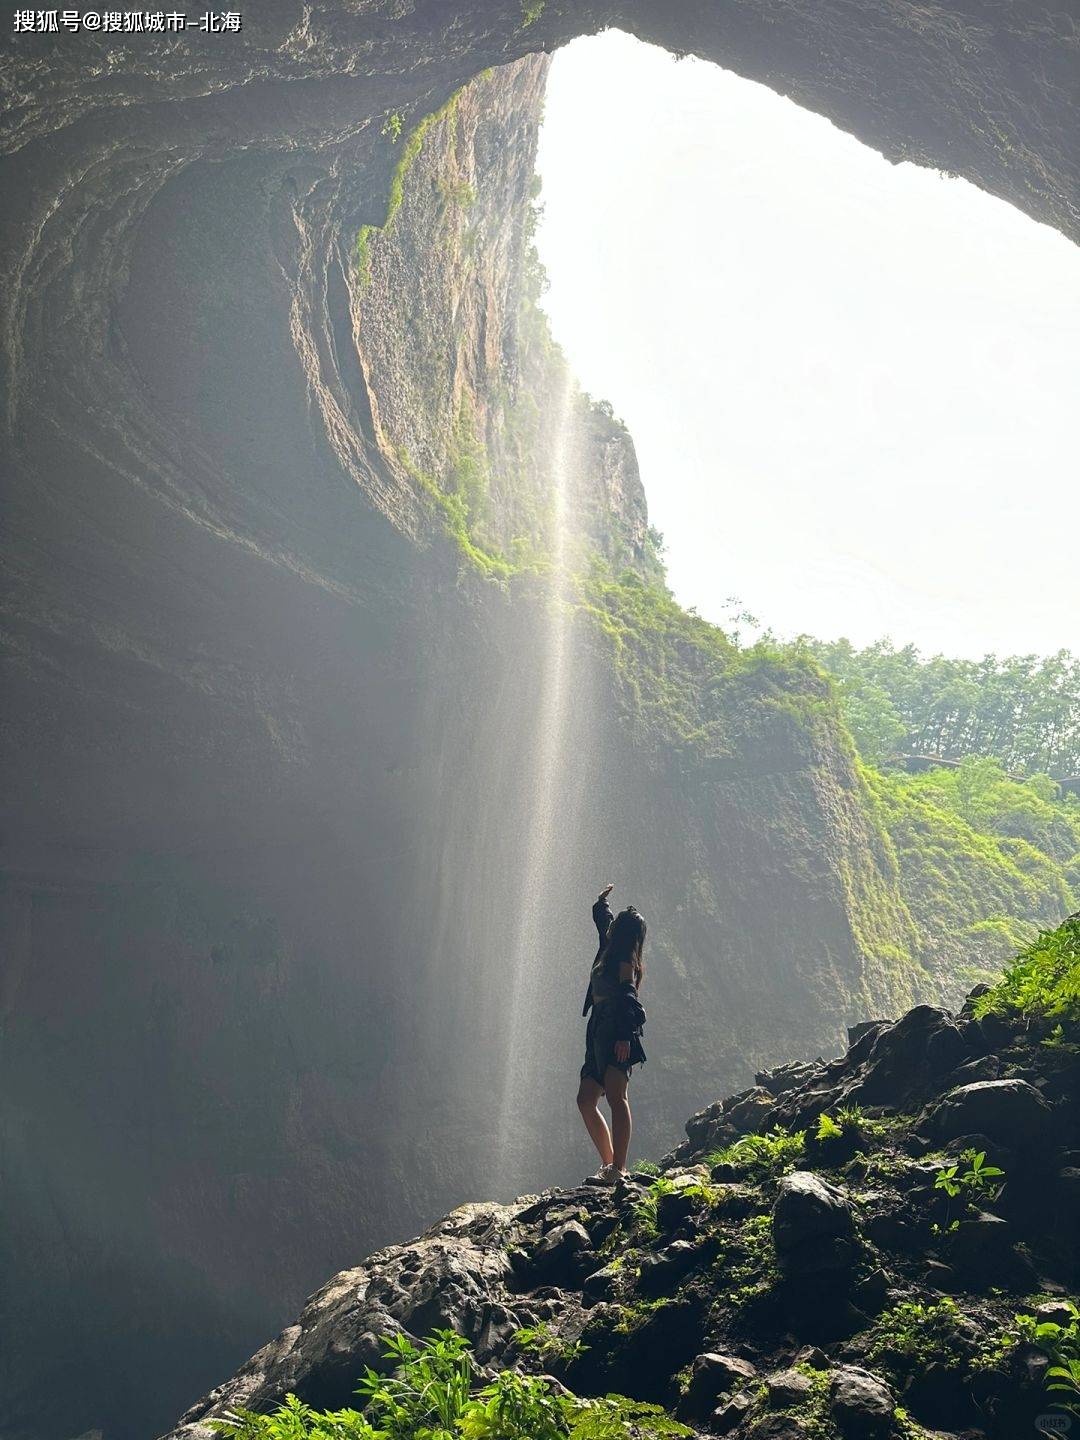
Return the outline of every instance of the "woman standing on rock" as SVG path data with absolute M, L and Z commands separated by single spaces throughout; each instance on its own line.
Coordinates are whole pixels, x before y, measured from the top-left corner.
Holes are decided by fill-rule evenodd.
M 599 944 L 582 1013 L 589 1016 L 586 1037 L 586 1059 L 581 1069 L 577 1105 L 602 1163 L 597 1179 L 612 1185 L 625 1171 L 633 1123 L 627 1093 L 632 1068 L 646 1059 L 640 1038 L 646 1015 L 637 996 L 644 972 L 642 954 L 646 931 L 645 919 L 630 905 L 613 918 L 607 898 L 614 887 L 608 883 L 591 909 L 598 932 Z M 611 1130 L 599 1110 L 600 1097 L 606 1094 L 611 1113 Z

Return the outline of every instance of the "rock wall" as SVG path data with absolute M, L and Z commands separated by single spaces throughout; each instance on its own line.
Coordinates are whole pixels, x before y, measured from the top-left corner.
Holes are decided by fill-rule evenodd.
M 477 268 L 445 290 L 434 262 L 416 291 L 432 309 L 409 352 L 394 265 L 416 269 L 433 193 L 410 189 L 391 229 L 373 238 L 365 290 L 356 235 L 385 222 L 404 136 L 480 71 L 614 20 L 770 80 L 865 135 L 959 169 L 1067 228 L 1071 99 L 1057 60 L 1064 22 L 1052 11 L 891 11 L 853 19 L 838 8 L 547 7 L 526 27 L 519 5 L 265 3 L 240 37 L 16 37 L 5 24 L 3 153 L 4 599 L 2 1218 L 10 1246 L 0 1337 L 0 1426 L 16 1440 L 58 1440 L 99 1425 L 109 1438 L 146 1435 L 255 1344 L 327 1273 L 476 1191 L 506 1193 L 578 1170 L 586 1154 L 571 1105 L 580 967 L 591 951 L 586 905 L 609 872 L 652 914 L 650 1061 L 638 1108 L 641 1147 L 660 1149 L 677 1119 L 767 1060 L 828 1045 L 839 1024 L 906 993 L 894 888 L 829 709 L 802 677 L 738 677 L 732 685 L 770 702 L 698 751 L 635 718 L 605 632 L 573 620 L 562 647 L 563 710 L 556 782 L 541 784 L 554 607 L 542 569 L 497 585 L 463 564 L 444 497 L 481 493 L 478 535 L 494 551 L 545 538 L 544 403 L 523 435 L 520 397 L 555 394 L 560 362 L 516 327 L 517 208 L 498 227 L 485 184 L 527 185 L 541 62 L 479 81 L 412 178 L 430 183 L 452 157 L 487 221 L 476 239 Z M 644 506 L 629 444 L 605 416 L 574 398 L 577 438 L 568 521 L 615 561 L 649 573 Z M 462 185 L 441 196 L 448 262 L 464 264 L 471 205 Z M 394 390 L 447 335 L 454 341 L 437 397 Z M 511 141 L 485 162 L 480 147 L 492 114 Z M 542 789 L 561 843 L 533 833 Z M 524 1093 L 539 1061 L 552 1078 L 540 1104 Z M 993 111 L 1012 148 L 984 134 L 979 115 Z

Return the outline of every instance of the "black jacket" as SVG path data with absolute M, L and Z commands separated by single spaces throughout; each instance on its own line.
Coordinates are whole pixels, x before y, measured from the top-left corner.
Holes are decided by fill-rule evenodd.
M 610 1002 L 615 1009 L 616 1030 L 620 1038 L 629 1040 L 632 1035 L 641 1033 L 648 1018 L 632 982 L 627 981 L 621 985 L 618 997 Z M 606 896 L 597 899 L 592 908 L 592 916 L 597 928 L 599 942 L 594 964 L 603 952 L 613 917 Z M 586 1016 L 593 1004 L 592 985 L 590 980 L 581 1014 Z

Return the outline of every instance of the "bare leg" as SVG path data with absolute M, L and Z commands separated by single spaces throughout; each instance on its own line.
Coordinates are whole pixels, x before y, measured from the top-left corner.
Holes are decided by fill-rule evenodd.
M 607 1165 L 612 1163 L 613 1155 L 613 1147 L 612 1138 L 607 1124 L 598 1107 L 599 1098 L 604 1094 L 603 1088 L 595 1081 L 589 1078 L 582 1078 L 577 1097 L 577 1104 L 586 1128 L 597 1150 L 602 1164 Z
M 627 1093 L 629 1078 L 623 1071 L 609 1065 L 605 1072 L 605 1088 L 612 1115 L 613 1163 L 618 1171 L 625 1171 L 632 1130 L 632 1118 Z

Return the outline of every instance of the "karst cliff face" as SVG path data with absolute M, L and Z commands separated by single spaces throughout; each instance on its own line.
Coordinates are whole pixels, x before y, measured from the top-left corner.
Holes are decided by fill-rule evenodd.
M 734 668 L 718 682 L 692 644 L 670 670 L 676 701 L 655 704 L 648 662 L 608 591 L 553 591 L 551 451 L 564 439 L 560 531 L 573 553 L 647 582 L 656 570 L 631 440 L 577 391 L 529 308 L 525 223 L 544 63 L 529 54 L 609 22 L 766 79 L 888 150 L 959 170 L 1067 230 L 1074 173 L 1066 24 L 1052 9 L 842 12 L 836 7 L 553 7 L 526 26 L 519 6 L 261 4 L 239 37 L 4 37 L 4 458 L 3 1221 L 10 1248 L 0 1344 L 0 1428 L 15 1437 L 145 1436 L 272 1329 L 325 1274 L 464 1198 L 573 1176 L 585 1157 L 571 1105 L 580 971 L 591 951 L 587 901 L 607 877 L 650 914 L 653 1054 L 637 1107 L 642 1148 L 661 1150 L 681 1117 L 769 1060 L 826 1046 L 844 1021 L 905 999 L 919 981 L 901 965 L 907 920 L 821 681 L 808 671 Z M 442 113 L 404 174 L 402 149 L 422 116 Z

